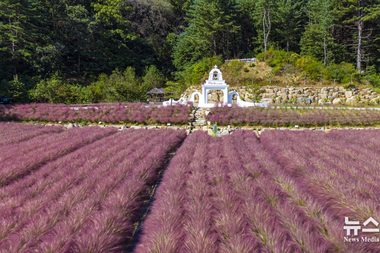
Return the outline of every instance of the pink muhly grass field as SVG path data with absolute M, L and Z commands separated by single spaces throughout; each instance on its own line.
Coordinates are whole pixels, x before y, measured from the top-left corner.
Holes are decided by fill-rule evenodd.
M 189 136 L 173 158 L 164 174 L 149 214 L 143 224 L 142 234 L 134 252 L 376 252 L 380 251 L 379 243 L 344 243 L 344 217 L 363 222 L 371 216 L 380 222 L 378 196 L 379 188 L 376 183 L 380 174 L 379 169 L 380 131 L 362 131 L 357 139 L 358 131 L 335 131 L 330 133 L 307 131 L 277 131 L 264 131 L 260 139 L 251 131 L 237 131 L 230 135 L 219 138 L 211 137 L 199 130 Z M 373 233 L 365 236 L 371 237 Z
M 0 170 L 1 177 L 0 194 L 0 252 L 121 252 L 132 238 L 141 205 L 146 199 L 151 186 L 157 180 L 159 171 L 163 169 L 169 152 L 180 145 L 187 134 L 184 130 L 129 130 L 118 131 L 114 128 L 85 127 L 44 134 L 27 140 L 0 147 L 0 159 L 3 165 Z M 0 124 L 0 134 L 8 131 Z
M 0 252 L 123 252 L 132 247 L 135 252 L 307 252 L 380 252 L 379 243 L 344 243 L 346 232 L 343 228 L 345 218 L 362 223 L 370 217 L 380 222 L 380 185 L 380 130 L 335 130 L 328 133 L 308 130 L 300 131 L 281 130 L 263 131 L 259 139 L 254 132 L 237 130 L 233 134 L 214 138 L 201 131 L 196 131 L 187 137 L 185 130 L 161 129 L 131 129 L 119 131 L 114 128 L 86 127 L 64 130 L 59 127 L 0 122 Z M 167 165 L 146 217 L 141 208 L 154 192 L 160 173 Z M 359 230 L 359 236 L 378 237 L 378 233 L 363 233 Z M 134 235 L 138 222 L 142 222 L 142 233 Z M 169 161 L 169 153 L 174 151 L 176 155 Z

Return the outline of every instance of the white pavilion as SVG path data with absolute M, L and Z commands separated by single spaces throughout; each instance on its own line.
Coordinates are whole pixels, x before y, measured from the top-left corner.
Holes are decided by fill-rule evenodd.
M 208 92 L 211 90 L 221 90 L 223 93 L 223 102 L 219 104 L 224 105 L 232 106 L 232 98 L 235 94 L 237 99 L 236 105 L 240 107 L 247 107 L 254 106 L 265 107 L 269 106 L 265 103 L 260 103 L 246 102 L 241 100 L 239 94 L 235 91 L 229 93 L 229 85 L 227 85 L 223 79 L 221 72 L 215 64 L 214 68 L 210 71 L 208 80 L 206 82 L 202 87 L 202 91 L 201 93 L 197 91 L 193 92 L 190 96 L 189 100 L 186 100 L 186 98 L 182 98 L 177 101 L 171 99 L 168 101 L 163 102 L 164 107 L 165 106 L 179 104 L 186 104 L 190 101 L 194 106 L 195 96 L 198 95 L 199 99 L 198 107 L 203 108 L 208 108 L 215 107 L 215 103 L 208 103 Z

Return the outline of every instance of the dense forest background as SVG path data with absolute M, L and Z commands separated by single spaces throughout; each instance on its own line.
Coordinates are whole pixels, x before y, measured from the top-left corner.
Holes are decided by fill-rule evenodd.
M 379 85 L 380 60 L 380 0 L 151 0 L 1 0 L 0 5 L 0 96 L 7 96 L 19 102 L 90 103 L 104 101 L 140 101 L 146 99 L 145 92 L 154 87 L 165 87 L 177 95 L 190 85 L 197 83 L 213 64 L 221 64 L 226 59 L 255 57 L 260 54 L 263 61 L 271 57 L 269 64 L 275 66 L 273 52 L 290 60 L 296 56 L 298 60 L 292 62 L 306 72 L 308 68 L 318 68 L 321 72 L 330 69 L 355 72 L 356 78 L 364 78 L 374 86 Z M 267 52 L 272 52 L 272 57 L 267 56 Z M 278 64 L 283 69 L 287 64 Z

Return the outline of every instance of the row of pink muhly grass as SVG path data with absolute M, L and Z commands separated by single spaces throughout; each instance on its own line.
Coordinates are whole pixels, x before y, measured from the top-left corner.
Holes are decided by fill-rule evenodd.
M 62 127 L 50 126 L 39 125 L 21 124 L 11 122 L 7 123 L 0 122 L 0 146 L 16 143 L 34 138 L 34 137 L 42 135 L 48 133 L 56 133 L 61 132 L 64 130 Z
M 76 129 L 62 132 L 72 134 L 73 138 L 66 141 L 68 146 L 82 135 L 87 136 L 92 132 L 103 135 L 101 139 L 37 168 L 33 167 L 34 173 L 21 177 L 19 173 L 18 180 L 9 181 L 0 188 L 0 252 L 121 252 L 131 238 L 140 207 L 153 181 L 157 180 L 158 172 L 163 166 L 169 151 L 178 146 L 186 136 L 185 131 L 165 130 L 128 130 L 116 132 L 110 129 L 86 128 L 86 130 Z M 60 146 L 49 147 L 59 151 Z M 25 150 L 25 154 L 36 155 Z M 77 136 L 76 131 L 84 131 Z M 66 143 L 61 148 L 66 150 Z M 55 133 L 58 140 L 60 134 Z M 54 138 L 48 141 L 54 143 Z M 40 152 L 46 154 L 48 150 Z M 5 171 L 4 166 L 0 173 Z
M 103 129 L 98 127 L 92 128 L 76 128 L 65 131 L 58 131 L 62 129 L 56 127 L 51 130 L 59 130 L 49 132 L 28 140 L 6 145 L 0 146 L 0 160 L 2 165 L 0 171 L 0 187 L 8 184 L 31 173 L 42 165 L 48 162 L 56 159 L 75 150 L 104 137 L 117 131 L 115 128 L 111 129 L 112 128 Z
M 229 125 L 242 126 L 246 125 L 255 126 L 280 127 L 290 127 L 296 125 L 304 127 L 323 126 L 329 125 L 334 126 L 370 126 L 380 124 L 380 111 L 376 110 L 353 110 L 331 109 L 276 109 L 270 108 L 266 109 L 262 108 L 257 108 L 217 107 L 211 109 L 211 111 L 206 117 L 206 119 L 212 122 L 216 122 L 221 125 Z
M 34 124 L 36 125 L 26 124 L 22 124 L 11 122 L 0 122 L 0 137 L 8 137 L 11 135 L 18 135 L 27 131 L 35 130 L 40 128 L 44 128 L 44 125 Z
M 163 107 L 148 105 L 141 103 L 102 104 L 83 106 L 84 105 L 70 106 L 59 104 L 35 104 L 13 105 L 0 105 L 0 120 L 27 120 L 53 122 L 91 122 L 95 123 L 102 122 L 118 124 L 119 123 L 133 123 L 148 124 L 153 123 L 164 124 L 168 123 L 183 124 L 187 124 L 191 110 L 191 106 L 181 105 Z
M 143 233 L 134 252 L 379 252 L 379 245 L 372 243 L 343 243 L 347 232 L 343 229 L 345 219 L 364 221 L 371 216 L 378 220 L 378 187 L 375 182 L 378 178 L 379 131 L 363 132 L 363 136 L 356 140 L 357 131 L 348 131 L 328 134 L 320 132 L 266 131 L 261 136 L 262 144 L 253 132 L 239 131 L 231 135 L 218 138 L 213 138 L 199 131 L 189 136 L 173 158 L 158 189 L 151 211 L 143 225 Z

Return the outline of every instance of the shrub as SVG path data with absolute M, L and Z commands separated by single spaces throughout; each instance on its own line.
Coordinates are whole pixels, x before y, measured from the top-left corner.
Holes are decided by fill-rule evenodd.
M 243 62 L 236 61 L 232 61 L 228 63 L 227 66 L 230 70 L 234 72 L 234 71 L 238 71 L 242 69 L 241 68 L 243 67 Z
M 323 66 L 322 65 L 315 57 L 307 56 L 303 56 L 296 61 L 295 66 L 301 69 L 306 77 L 307 77 L 313 80 L 319 80 L 321 74 L 323 70 Z
M 148 68 L 146 68 L 145 72 L 146 72 L 145 76 L 143 78 L 143 84 L 148 87 L 147 91 L 148 90 L 152 88 L 156 88 L 161 87 L 164 85 L 164 79 L 165 79 L 162 73 L 153 65 L 152 65 Z M 134 68 L 133 71 L 130 73 L 133 74 L 132 78 L 134 78 Z
M 350 63 L 346 63 L 344 62 L 340 64 L 333 64 L 327 67 L 326 68 L 324 72 L 325 78 L 333 81 L 334 80 L 338 81 L 340 83 L 346 83 L 350 82 L 351 78 L 351 73 L 352 75 L 355 71 L 355 67 Z
M 249 65 L 249 67 L 253 67 L 257 66 L 253 63 Z
M 346 89 L 356 89 L 357 87 L 353 84 L 349 84 L 343 87 Z
M 201 79 L 207 74 L 209 73 L 210 69 L 211 66 L 212 68 L 215 64 L 216 65 L 220 67 L 223 63 L 223 62 L 220 58 L 216 57 L 212 57 L 208 58 L 204 58 L 193 64 L 189 66 L 186 66 L 185 69 L 177 74 L 178 80 L 184 80 L 186 86 L 194 85 L 199 84 Z
M 275 56 L 275 52 L 274 48 L 270 48 L 266 53 L 264 52 L 261 53 L 256 56 L 256 58 L 260 61 L 264 61 L 264 59 L 269 59 L 274 57 Z
M 248 68 L 244 68 L 244 72 L 249 72 L 249 69 Z

